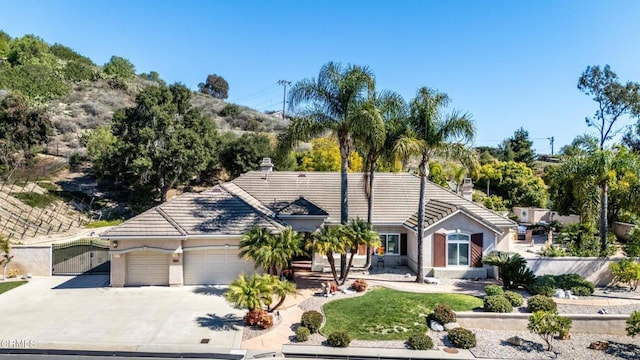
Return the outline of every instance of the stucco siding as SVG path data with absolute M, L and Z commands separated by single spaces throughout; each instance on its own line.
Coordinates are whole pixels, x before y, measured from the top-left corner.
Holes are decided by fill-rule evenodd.
M 7 267 L 7 273 L 11 270 L 18 270 L 19 275 L 30 274 L 34 276 L 50 276 L 52 268 L 52 251 L 50 245 L 41 246 L 35 245 L 13 245 L 10 254 L 14 256 L 14 257 Z

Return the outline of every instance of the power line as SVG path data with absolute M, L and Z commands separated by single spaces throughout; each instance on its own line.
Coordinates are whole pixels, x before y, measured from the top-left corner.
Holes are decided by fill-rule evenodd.
M 272 92 L 277 89 L 278 89 L 279 85 L 277 83 L 269 86 L 260 90 L 255 91 L 239 97 L 238 97 L 233 100 L 246 100 L 247 98 L 251 98 L 259 96 L 268 93 Z

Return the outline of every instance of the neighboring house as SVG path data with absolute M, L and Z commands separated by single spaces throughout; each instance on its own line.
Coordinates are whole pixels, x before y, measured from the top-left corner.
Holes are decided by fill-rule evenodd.
M 560 215 L 556 212 L 549 209 L 533 207 L 513 207 L 512 210 L 513 214 L 518 218 L 519 222 L 523 224 L 534 225 L 544 222 L 549 223 L 555 221 L 557 221 L 564 225 L 580 222 L 580 217 L 577 215 L 570 215 L 564 216 Z
M 340 172 L 272 172 L 268 167 L 265 171 L 250 171 L 233 180 L 201 193 L 186 193 L 143 213 L 104 233 L 101 237 L 110 240 L 112 248 L 111 286 L 140 285 L 171 285 L 228 284 L 241 272 L 254 272 L 253 264 L 238 257 L 238 244 L 243 234 L 253 226 L 262 226 L 275 233 L 288 226 L 299 232 L 312 232 L 323 226 L 339 225 L 340 219 Z M 426 188 L 423 253 L 425 274 L 430 276 L 466 278 L 482 278 L 493 275 L 491 267 L 482 267 L 481 256 L 496 250 L 508 252 L 510 240 L 516 232 L 516 223 L 460 196 L 429 182 Z M 385 265 L 407 265 L 414 271 L 417 265 L 417 211 L 420 182 L 419 177 L 406 173 L 376 173 L 374 189 L 373 226 L 380 234 L 386 254 Z M 349 173 L 349 217 L 367 219 L 367 206 L 362 173 Z M 312 269 L 318 271 L 326 270 L 326 257 L 316 253 L 312 260 Z M 365 252 L 361 248 L 356 264 L 364 264 Z

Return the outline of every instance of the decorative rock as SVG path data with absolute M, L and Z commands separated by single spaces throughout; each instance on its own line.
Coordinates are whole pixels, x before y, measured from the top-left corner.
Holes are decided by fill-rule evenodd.
M 434 320 L 431 320 L 429 324 L 430 329 L 437 332 L 441 332 L 444 331 L 444 327 L 441 324 Z
M 456 322 L 452 322 L 450 323 L 444 324 L 444 328 L 447 332 L 448 331 L 455 328 L 459 328 L 461 326 Z
M 441 284 L 440 279 L 433 277 L 425 277 L 425 282 L 428 284 Z
M 565 290 L 565 298 L 571 298 L 573 295 L 571 290 Z
M 598 312 L 600 314 L 608 314 L 607 310 L 603 308 L 601 309 L 599 309 Z
M 413 276 L 409 273 L 406 273 L 405 276 L 407 278 L 409 278 Z
M 589 346 L 590 349 L 599 350 L 604 350 L 608 349 L 608 342 L 604 341 L 593 341 Z
M 560 289 L 556 289 L 554 294 L 553 297 L 558 298 L 565 298 L 565 294 L 564 290 Z
M 570 295 L 569 298 L 571 300 L 578 300 L 578 297 L 574 295 Z
M 516 336 L 509 338 L 505 341 L 511 345 L 516 346 L 522 346 L 524 343 L 524 339 L 521 338 L 517 336 Z

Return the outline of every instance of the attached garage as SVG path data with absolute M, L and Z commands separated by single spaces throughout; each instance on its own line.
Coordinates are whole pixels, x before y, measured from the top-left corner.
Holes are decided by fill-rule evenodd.
M 163 253 L 145 252 L 132 252 L 127 255 L 127 270 L 126 275 L 127 277 L 126 284 L 130 286 L 155 285 L 169 285 L 169 273 L 170 255 Z
M 255 272 L 254 264 L 238 257 L 238 249 L 200 250 L 188 251 L 185 248 L 184 257 L 184 285 L 190 285 L 213 284 L 228 284 L 235 280 L 240 273 L 250 274 Z

